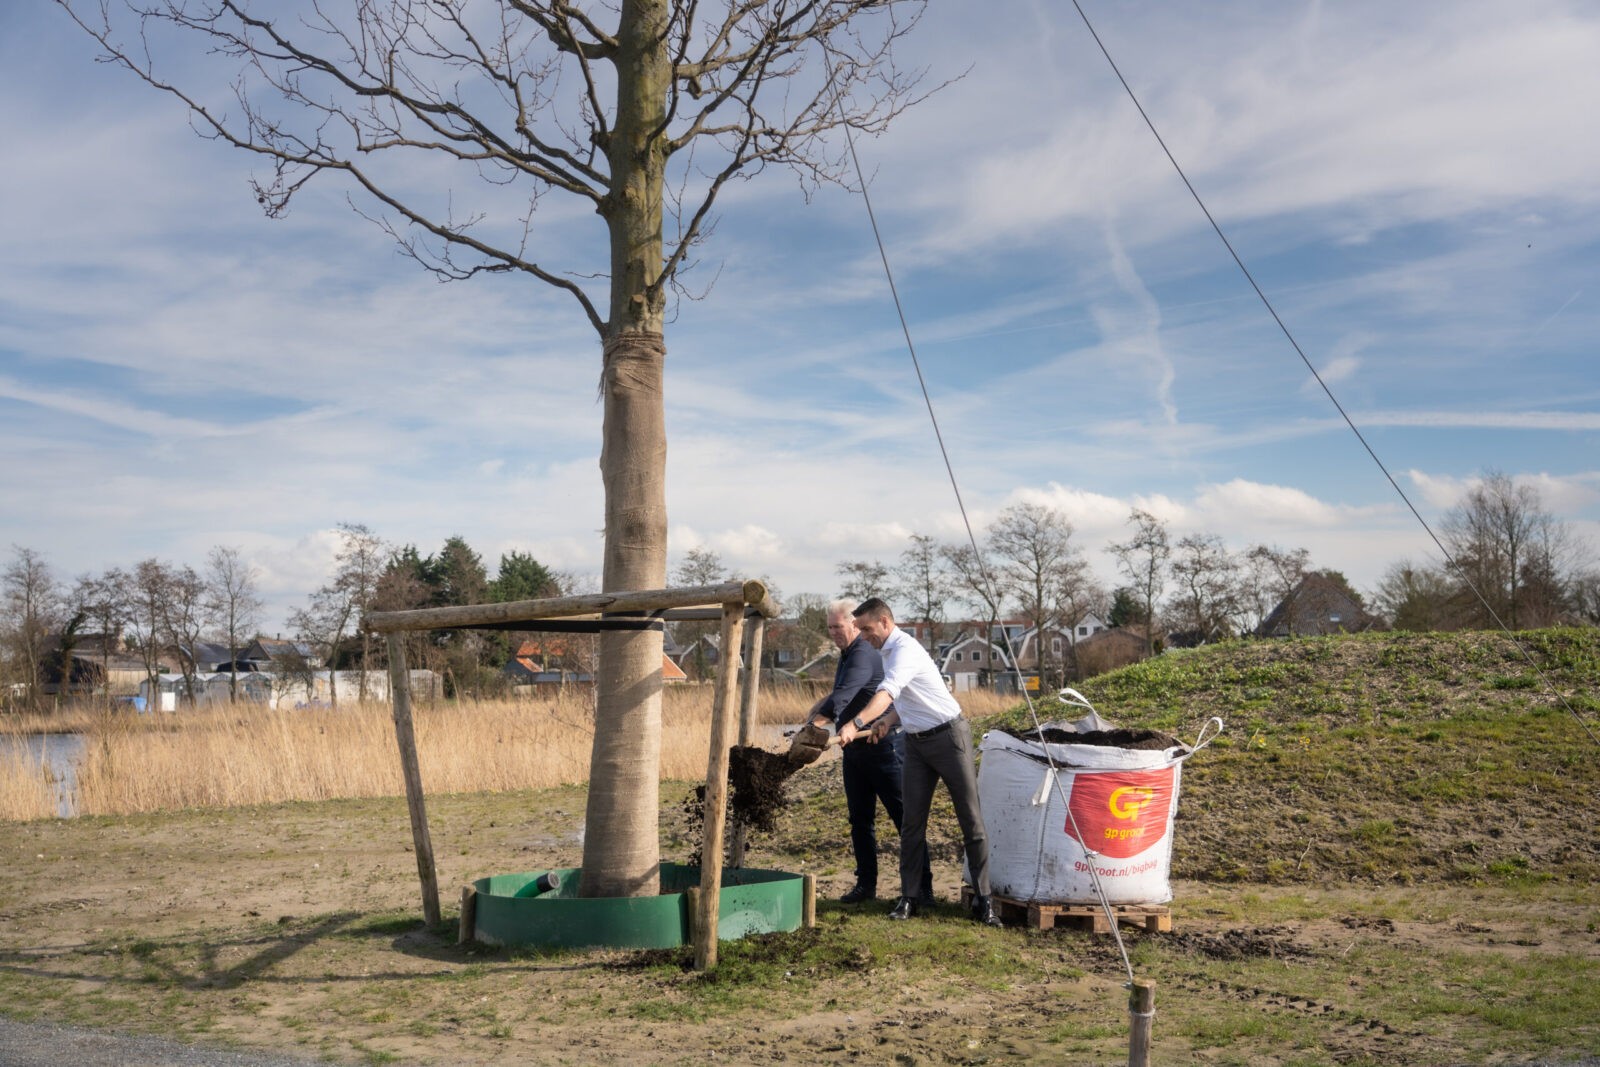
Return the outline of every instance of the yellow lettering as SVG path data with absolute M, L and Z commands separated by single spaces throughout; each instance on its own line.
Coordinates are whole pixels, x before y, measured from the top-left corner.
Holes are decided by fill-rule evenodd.
M 1114 818 L 1126 820 L 1136 819 L 1142 810 L 1156 799 L 1154 790 L 1146 787 L 1122 787 L 1112 792 L 1107 803 L 1110 813 Z

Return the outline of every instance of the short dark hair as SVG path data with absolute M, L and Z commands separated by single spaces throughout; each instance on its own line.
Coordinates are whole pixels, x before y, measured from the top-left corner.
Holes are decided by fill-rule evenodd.
M 891 609 L 885 601 L 878 597 L 872 596 L 863 601 L 852 613 L 854 618 L 861 619 L 866 617 L 879 618 L 886 618 L 892 622 L 894 617 Z

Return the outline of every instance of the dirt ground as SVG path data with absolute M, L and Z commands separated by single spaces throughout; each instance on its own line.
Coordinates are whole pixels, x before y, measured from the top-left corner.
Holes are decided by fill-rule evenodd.
M 672 960 L 616 951 L 551 955 L 456 945 L 453 928 L 425 929 L 404 803 L 393 799 L 0 825 L 0 1003 L 8 1016 L 171 1036 L 207 1045 L 295 1053 L 337 1062 L 442 1064 L 771 1062 L 943 1064 L 1030 1061 L 1113 1063 L 1126 1061 L 1126 974 L 1114 940 L 1076 931 L 983 930 L 949 904 L 909 924 L 882 921 L 888 902 L 851 909 L 831 903 L 851 883 L 841 811 L 829 831 L 842 847 L 815 860 L 765 853 L 758 838 L 751 865 L 810 869 L 819 876 L 820 925 L 735 961 L 721 979 L 693 974 Z M 1541 1049 L 1495 1047 L 1492 1021 L 1465 1021 L 1403 999 L 1446 996 L 1462 970 L 1567 967 L 1592 976 L 1600 954 L 1593 895 L 1426 887 L 1377 894 L 1369 887 L 1282 888 L 1180 883 L 1173 934 L 1126 933 L 1135 969 L 1158 982 L 1157 1063 L 1533 1063 Z M 582 791 L 435 797 L 429 809 L 447 920 L 455 918 L 455 887 L 486 874 L 580 865 Z M 1600 1048 L 1593 1018 L 1569 1035 L 1538 1038 L 1571 1060 Z M 954 900 L 960 875 L 948 852 L 935 869 L 939 896 Z M 792 961 L 791 970 L 757 971 L 762 950 Z M 686 844 L 670 825 L 664 831 L 664 859 Z

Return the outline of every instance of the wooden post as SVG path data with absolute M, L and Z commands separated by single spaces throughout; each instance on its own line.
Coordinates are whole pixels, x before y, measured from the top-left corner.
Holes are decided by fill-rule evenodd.
M 753 745 L 758 707 L 760 662 L 763 652 L 764 633 L 766 621 L 765 616 L 757 615 L 751 620 L 748 631 L 744 659 L 746 665 L 740 704 L 739 745 L 746 746 Z
M 462 886 L 461 895 L 461 905 L 458 938 L 458 944 L 465 944 L 475 940 L 475 918 L 477 889 L 471 884 Z
M 1131 984 L 1129 1001 L 1130 1029 L 1128 1067 L 1150 1067 L 1155 981 L 1137 978 Z
M 734 685 L 737 673 L 737 653 L 742 636 L 743 602 L 728 602 L 723 605 L 719 660 L 714 689 L 710 746 L 702 826 L 703 831 L 699 909 L 694 928 L 695 969 L 706 970 L 715 966 L 717 959 L 717 937 L 727 800 Z
M 811 928 L 816 925 L 816 875 L 808 873 L 802 876 L 803 893 L 802 910 L 802 927 Z
M 417 756 L 412 715 L 410 683 L 402 633 L 391 632 L 387 636 L 392 710 L 405 784 L 418 872 L 422 890 L 425 922 L 430 926 L 438 925 L 441 918 L 436 872 L 427 821 L 422 784 Z
M 690 887 L 685 890 L 686 907 L 688 916 L 690 941 L 693 945 L 699 946 L 698 928 L 699 929 L 702 892 L 699 887 Z
M 742 747 L 753 745 L 758 707 L 760 666 L 766 618 L 757 613 L 747 629 L 744 658 L 745 670 L 740 708 L 739 743 Z M 734 827 L 728 863 L 730 867 L 740 868 L 744 866 L 748 829 L 741 820 Z

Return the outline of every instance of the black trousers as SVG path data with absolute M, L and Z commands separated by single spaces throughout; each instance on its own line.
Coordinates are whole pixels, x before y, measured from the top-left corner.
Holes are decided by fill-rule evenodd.
M 880 801 L 898 832 L 903 828 L 902 782 L 905 748 L 904 731 L 897 732 L 875 744 L 860 739 L 843 749 L 843 781 L 846 798 L 857 884 L 876 892 L 878 880 L 878 844 L 875 830 L 877 807 Z M 924 850 L 923 868 L 917 896 L 932 891 L 931 869 Z
M 920 872 L 929 866 L 926 831 L 935 784 L 942 780 L 950 794 L 963 835 L 965 853 L 974 891 L 983 897 L 990 894 L 987 837 L 977 790 L 975 761 L 970 726 L 964 718 L 953 721 L 949 728 L 922 736 L 907 734 L 903 780 L 904 819 L 901 826 L 900 869 L 903 895 L 916 897 Z

